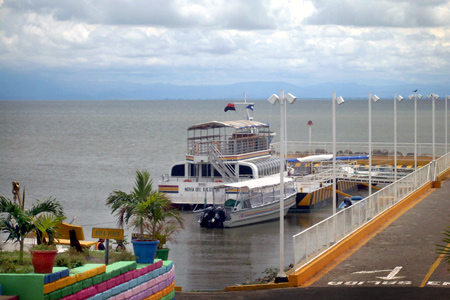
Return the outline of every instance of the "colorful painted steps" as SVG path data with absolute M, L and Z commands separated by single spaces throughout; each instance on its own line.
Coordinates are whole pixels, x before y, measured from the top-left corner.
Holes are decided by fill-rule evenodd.
M 55 268 L 51 274 L 0 274 L 0 282 L 10 295 L 19 295 L 21 300 L 55 300 L 59 299 L 68 300 L 80 300 L 89 299 L 96 300 L 111 299 L 115 300 L 130 299 L 137 300 L 146 299 L 157 300 L 161 299 L 166 300 L 173 299 L 175 295 L 174 280 L 174 269 L 173 262 L 156 260 L 153 264 L 138 264 L 134 261 L 120 262 L 109 265 L 89 264 L 72 270 L 72 275 L 67 268 Z

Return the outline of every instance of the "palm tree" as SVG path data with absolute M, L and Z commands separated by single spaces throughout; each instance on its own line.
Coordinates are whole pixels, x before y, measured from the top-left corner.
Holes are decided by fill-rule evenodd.
M 116 214 L 118 226 L 122 228 L 127 225 L 139 231 L 141 238 L 147 231 L 150 235 L 151 239 L 155 239 L 159 223 L 163 222 L 168 218 L 173 218 L 182 228 L 183 224 L 183 220 L 175 209 L 173 209 L 170 199 L 163 193 L 153 190 L 153 184 L 149 172 L 145 170 L 141 172 L 136 170 L 136 177 L 135 186 L 132 191 L 128 194 L 122 191 L 114 190 L 107 199 L 106 203 L 111 209 L 111 213 Z
M 49 198 L 43 201 L 39 200 L 28 209 L 25 209 L 25 193 L 23 193 L 23 197 L 19 199 L 19 203 L 16 203 L 7 198 L 0 196 L 0 213 L 3 213 L 0 219 L 0 228 L 7 231 L 9 235 L 6 241 L 11 240 L 19 243 L 20 248 L 19 253 L 19 263 L 23 264 L 23 256 L 24 240 L 28 233 L 29 233 L 36 229 L 34 222 L 39 215 L 43 213 L 49 213 L 53 214 L 59 218 L 65 218 L 62 205 L 55 199 Z

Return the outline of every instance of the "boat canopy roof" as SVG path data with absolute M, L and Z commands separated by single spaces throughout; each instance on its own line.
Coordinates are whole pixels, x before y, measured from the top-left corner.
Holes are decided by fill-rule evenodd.
M 213 128 L 228 127 L 234 128 L 237 129 L 249 128 L 264 127 L 268 127 L 270 126 L 266 123 L 260 122 L 252 120 L 239 120 L 235 121 L 213 121 L 205 123 L 203 123 L 195 125 L 189 127 L 188 130 L 205 129 Z
M 272 176 L 264 177 L 256 179 L 254 179 L 243 181 L 233 183 L 225 184 L 218 186 L 218 188 L 222 187 L 229 188 L 236 188 L 240 189 L 246 187 L 250 189 L 267 186 L 271 186 L 280 184 L 280 176 L 278 175 L 274 175 Z M 293 181 L 293 179 L 288 177 L 284 177 L 284 183 Z

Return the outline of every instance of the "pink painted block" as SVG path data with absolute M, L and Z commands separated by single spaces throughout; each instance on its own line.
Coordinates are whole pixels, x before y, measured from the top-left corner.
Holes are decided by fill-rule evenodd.
M 139 277 L 139 271 L 135 269 L 135 270 L 130 271 L 132 272 L 132 279 L 134 279 L 138 277 Z
M 129 271 L 123 274 L 124 276 L 125 281 L 129 281 L 133 279 L 133 272 L 131 271 Z
M 114 278 L 112 278 L 106 281 L 107 285 L 107 289 L 110 289 L 117 285 L 116 283 L 116 279 Z
M 152 271 L 151 266 L 152 265 L 149 265 L 143 268 L 145 271 L 145 273 L 148 273 Z
M 155 286 L 156 282 L 156 281 L 157 280 L 153 279 L 149 281 L 148 280 L 149 287 L 151 287 Z
M 125 293 L 120 293 L 122 294 L 116 295 L 116 300 L 125 300 L 126 298 L 124 294 Z
M 86 290 L 84 290 L 84 289 L 80 291 L 75 294 L 78 297 L 75 299 L 79 300 L 83 300 L 88 298 L 88 294 Z
M 126 299 L 132 297 L 133 295 L 133 294 L 132 290 L 128 290 L 124 293 L 123 293 Z
M 117 297 L 115 296 L 112 297 L 107 299 L 110 300 L 117 300 Z
M 125 279 L 124 274 L 122 274 L 118 276 L 116 277 L 115 277 L 117 285 L 119 285 L 125 282 Z
M 141 293 L 140 292 L 140 287 L 138 286 L 132 289 L 133 296 L 134 295 Z
M 102 293 L 103 292 L 106 290 L 107 290 L 107 282 L 103 282 L 101 283 L 100 283 L 95 286 L 98 293 Z
M 93 296 L 97 294 L 97 291 L 95 287 L 93 286 L 92 286 L 88 288 L 87 287 L 86 292 L 88 297 L 87 298 L 93 297 Z
M 140 286 L 141 288 L 141 292 L 146 290 L 150 288 L 151 288 L 150 283 L 148 282 L 146 282 Z

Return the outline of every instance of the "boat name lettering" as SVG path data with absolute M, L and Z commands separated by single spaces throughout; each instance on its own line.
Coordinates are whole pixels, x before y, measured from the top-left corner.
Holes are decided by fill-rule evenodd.
M 212 192 L 213 188 L 211 187 L 185 187 L 185 192 Z

